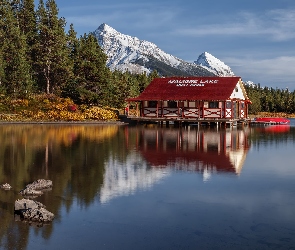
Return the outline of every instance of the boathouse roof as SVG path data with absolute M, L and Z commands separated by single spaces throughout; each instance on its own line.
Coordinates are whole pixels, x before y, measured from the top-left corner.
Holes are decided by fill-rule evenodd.
M 159 78 L 155 78 L 138 97 L 132 98 L 127 99 L 127 101 L 137 101 L 160 100 L 228 100 L 238 84 L 242 87 L 243 91 L 245 94 L 245 99 L 248 99 L 245 91 L 240 77 L 233 76 L 235 77 L 179 77 Z

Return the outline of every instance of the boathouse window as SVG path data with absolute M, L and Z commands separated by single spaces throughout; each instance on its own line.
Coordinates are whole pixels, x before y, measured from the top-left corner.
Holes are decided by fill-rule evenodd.
M 226 107 L 227 109 L 231 109 L 232 108 L 232 104 L 231 101 L 227 101 L 226 103 Z
M 175 101 L 168 101 L 168 107 L 171 108 L 177 108 L 177 102 Z
M 210 103 L 209 101 L 209 108 L 219 108 L 219 102 L 215 101 L 211 101 Z
M 156 108 L 157 106 L 157 101 L 148 101 L 148 107 L 151 108 Z
M 195 108 L 196 106 L 196 102 L 194 101 L 192 102 L 191 100 L 189 103 L 189 107 Z

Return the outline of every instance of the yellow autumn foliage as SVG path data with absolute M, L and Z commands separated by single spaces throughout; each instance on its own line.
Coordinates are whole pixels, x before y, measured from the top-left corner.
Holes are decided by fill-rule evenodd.
M 5 100 L 5 103 L 1 103 L 0 99 L 0 106 L 5 108 L 4 112 L 0 111 L 0 120 L 3 121 L 72 121 L 105 120 L 117 120 L 118 118 L 116 112 L 110 109 L 93 106 L 89 107 L 82 105 L 80 107 L 74 103 L 71 99 L 67 98 L 62 98 L 54 96 L 46 96 L 42 95 L 26 100 Z
M 83 112 L 84 118 L 87 120 L 115 120 L 118 118 L 114 111 L 105 109 L 98 107 L 92 107 L 88 109 L 87 109 Z

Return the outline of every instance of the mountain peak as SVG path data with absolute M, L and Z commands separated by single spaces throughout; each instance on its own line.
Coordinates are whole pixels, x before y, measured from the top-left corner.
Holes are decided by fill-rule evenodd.
M 216 74 L 204 67 L 194 63 L 190 63 L 169 54 L 158 48 L 156 44 L 127 35 L 121 33 L 103 22 L 93 33 L 97 39 L 100 46 L 108 57 L 107 66 L 112 70 L 128 71 L 134 73 L 140 73 L 144 72 L 149 73 L 156 69 L 160 76 L 215 76 Z
M 105 34 L 114 34 L 118 33 L 115 29 L 105 23 L 102 23 L 97 29 L 95 32 L 97 33 L 98 32 L 103 32 Z
M 215 74 L 219 76 L 233 76 L 234 74 L 229 66 L 228 66 L 223 62 L 207 52 L 203 52 L 198 58 L 197 61 L 195 61 L 196 64 L 202 66 Z

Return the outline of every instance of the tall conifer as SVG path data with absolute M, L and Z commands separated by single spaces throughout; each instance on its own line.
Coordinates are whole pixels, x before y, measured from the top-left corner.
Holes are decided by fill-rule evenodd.
M 106 91 L 109 79 L 110 74 L 110 70 L 106 67 L 106 63 L 107 57 L 102 50 L 99 45 L 96 38 L 91 34 L 88 35 L 84 34 L 79 40 L 79 45 L 77 48 L 77 54 L 74 67 L 74 72 L 76 79 L 81 91 L 80 92 L 82 96 L 81 98 L 84 99 L 84 102 L 100 104 L 105 104 L 102 102 L 106 101 Z
M 36 24 L 36 17 L 34 0 L 22 0 L 20 4 L 19 15 L 19 19 L 20 29 L 22 33 L 26 37 L 27 51 L 26 58 L 30 65 L 31 75 L 32 75 L 35 82 L 37 81 L 36 76 L 36 59 L 37 61 L 36 52 L 37 40 L 38 36 Z
M 39 86 L 46 91 L 47 94 L 55 92 L 58 93 L 59 89 L 71 79 L 72 73 L 69 61 L 67 43 L 66 35 L 64 29 L 66 24 L 64 18 L 58 18 L 58 9 L 54 0 L 48 0 L 45 8 L 43 0 L 40 0 L 37 12 L 37 26 L 39 34 L 38 40 L 37 55 L 38 74 L 39 76 Z
M 17 20 L 18 15 L 16 5 L 9 1 L 3 1 L 3 4 L 0 5 L 0 14 L 1 18 L 0 25 L 0 37 L 1 35 L 0 43 L 2 58 L 0 62 L 2 61 L 1 72 L 2 70 L 3 79 L 1 79 L 1 83 L 8 93 L 14 94 L 16 96 L 22 96 L 31 91 L 32 86 L 32 82 L 30 73 L 29 66 L 26 59 L 26 54 L 27 48 L 24 35 L 22 35 L 20 31 L 18 19 Z

